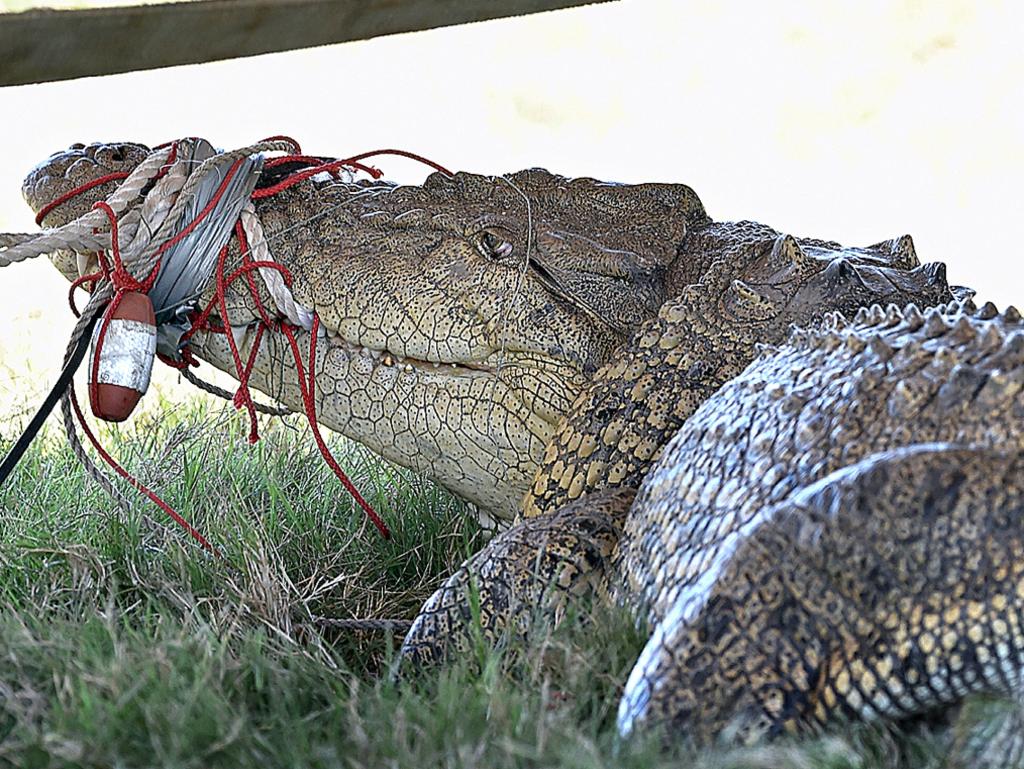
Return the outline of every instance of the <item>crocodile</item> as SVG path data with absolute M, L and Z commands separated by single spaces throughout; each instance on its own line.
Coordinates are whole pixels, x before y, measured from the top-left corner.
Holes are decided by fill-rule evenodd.
M 635 498 L 646 476 L 666 465 L 665 446 L 670 448 L 720 387 L 742 373 L 762 344 L 782 345 L 792 324 L 836 334 L 832 309 L 850 313 L 876 303 L 916 307 L 943 306 L 953 298 L 942 264 L 920 265 L 908 235 L 863 248 L 782 234 L 754 222 L 715 222 L 686 185 L 617 185 L 530 170 L 502 176 L 432 174 L 421 186 L 311 179 L 257 205 L 275 257 L 290 269 L 296 301 L 316 312 L 329 332 L 316 361 L 319 420 L 398 463 L 423 472 L 491 514 L 522 519 L 461 568 L 427 603 L 402 646 L 404 658 L 424 662 L 441 657 L 468 638 L 473 585 L 479 586 L 484 631 L 491 639 L 522 625 L 538 606 L 557 614 L 574 594 L 596 592 L 633 603 L 656 623 L 661 586 L 674 590 L 669 565 L 649 578 L 633 562 L 635 542 L 663 541 L 671 554 L 686 540 L 674 517 L 659 519 Z M 54 156 L 28 176 L 23 191 L 36 211 L 82 182 L 140 163 L 148 148 L 129 144 L 77 146 Z M 256 355 L 250 384 L 298 411 L 302 401 L 285 342 L 269 338 Z M 193 342 L 198 356 L 231 373 L 232 361 L 224 336 L 199 334 Z M 230 295 L 231 324 L 244 330 L 259 314 L 242 291 Z M 81 213 L 92 201 L 74 198 L 49 212 L 43 224 L 56 225 Z M 65 254 L 54 261 L 70 279 L 82 269 Z M 237 244 L 232 245 L 230 264 L 241 260 Z M 111 190 L 100 185 L 90 195 L 100 198 Z

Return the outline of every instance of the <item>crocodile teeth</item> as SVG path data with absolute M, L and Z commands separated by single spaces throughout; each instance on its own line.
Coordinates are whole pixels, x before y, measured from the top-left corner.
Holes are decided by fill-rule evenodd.
M 873 325 L 877 325 L 881 323 L 885 320 L 885 312 L 880 305 L 874 303 L 871 307 L 868 314 L 868 320 Z
M 864 324 L 868 322 L 870 318 L 870 310 L 866 307 L 862 307 L 858 309 L 856 314 L 854 318 L 854 323 L 859 325 Z
M 1011 305 L 1006 308 L 1003 314 L 1003 317 L 1006 322 L 1015 323 L 1019 322 L 1022 316 L 1015 306 Z
M 90 273 L 92 271 L 90 261 L 92 257 L 92 254 L 88 252 L 83 253 L 81 252 L 76 252 L 76 261 L 79 274 L 80 277 Z
M 247 326 L 230 326 L 232 336 L 236 348 L 240 350 L 242 347 L 248 329 Z
M 391 366 L 394 362 L 394 361 L 390 353 L 384 354 L 381 360 L 384 365 Z
M 889 304 L 886 309 L 885 314 L 885 322 L 886 326 L 894 326 L 902 321 L 902 311 L 896 304 Z

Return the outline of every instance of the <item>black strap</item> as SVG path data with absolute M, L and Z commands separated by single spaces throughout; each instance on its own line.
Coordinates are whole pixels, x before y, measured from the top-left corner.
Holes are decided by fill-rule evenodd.
M 61 373 L 57 381 L 26 429 L 12 447 L 0 465 L 0 485 L 3 484 L 32 442 L 56 404 L 67 388 L 85 356 L 89 346 L 93 328 L 101 313 L 97 313 L 82 335 L 76 348 Z

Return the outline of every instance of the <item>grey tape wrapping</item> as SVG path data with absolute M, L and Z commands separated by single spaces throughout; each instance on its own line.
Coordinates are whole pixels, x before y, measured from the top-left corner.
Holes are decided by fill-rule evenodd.
M 212 274 L 219 253 L 231 236 L 233 227 L 256 185 L 263 165 L 263 156 L 253 155 L 242 160 L 237 171 L 228 182 L 216 206 L 195 228 L 164 255 L 159 275 L 149 295 L 153 303 L 159 330 L 157 348 L 163 354 L 179 360 L 180 339 L 189 326 L 185 317 L 201 294 Z M 194 221 L 215 196 L 230 166 L 224 165 L 214 173 L 208 174 L 199 185 L 195 197 L 183 213 L 180 222 L 181 230 Z M 207 142 L 198 142 L 193 150 L 193 159 L 198 163 L 215 153 Z
M 110 384 L 123 386 L 144 393 L 148 389 L 157 342 L 155 328 L 150 324 L 116 317 L 108 323 L 103 342 L 103 346 L 95 381 L 98 384 Z M 98 334 L 103 327 L 102 323 L 96 325 L 93 335 L 88 368 L 89 383 L 93 383 L 94 359 Z

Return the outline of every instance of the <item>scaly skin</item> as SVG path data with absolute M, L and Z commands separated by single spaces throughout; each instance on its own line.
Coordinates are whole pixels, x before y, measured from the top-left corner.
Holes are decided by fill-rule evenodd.
M 273 257 L 291 270 L 295 300 L 316 312 L 329 336 L 318 345 L 317 408 L 320 421 L 393 461 L 425 473 L 491 515 L 511 518 L 518 510 L 556 424 L 581 389 L 641 322 L 654 315 L 670 289 L 696 279 L 707 264 L 676 257 L 687 229 L 708 221 L 697 195 L 681 184 L 614 185 L 531 170 L 502 177 L 433 174 L 422 187 L 307 181 L 257 204 Z M 24 194 L 35 210 L 83 182 L 117 170 L 130 170 L 144 158 L 145 147 L 125 144 L 80 146 L 51 157 L 26 178 Z M 282 336 L 267 336 L 250 383 L 295 410 L 302 410 L 294 363 Z M 240 331 L 259 317 L 242 280 L 228 292 L 229 320 Z M 194 345 L 198 355 L 231 374 L 235 366 L 223 337 L 199 334 Z M 105 185 L 54 210 L 44 224 L 57 225 L 84 212 L 113 186 Z M 70 279 L 79 275 L 74 258 L 62 257 L 56 263 Z M 283 167 L 264 174 L 267 184 L 287 171 Z M 232 246 L 227 269 L 239 263 L 238 247 Z M 241 336 L 243 357 L 254 335 Z M 300 334 L 300 348 L 308 351 L 309 335 Z M 256 281 L 266 305 L 270 301 L 260 281 Z
M 921 269 L 909 235 L 863 249 L 844 248 L 837 243 L 786 236 L 758 223 L 712 223 L 688 233 L 680 250 L 685 254 L 709 254 L 714 264 L 699 284 L 691 285 L 663 305 L 657 317 L 645 323 L 634 338 L 577 398 L 548 446 L 524 506 L 526 516 L 538 515 L 598 489 L 623 486 L 636 489 L 666 444 L 698 406 L 753 359 L 756 345 L 782 341 L 792 324 L 815 325 L 828 310 L 852 311 L 875 302 L 932 304 L 950 299 L 941 264 Z
M 972 692 L 1020 687 L 1022 664 L 1019 624 L 1024 592 L 1019 562 L 1023 522 L 1018 469 L 1024 444 L 1024 326 L 1015 308 L 999 315 L 990 303 L 978 310 L 873 312 L 849 327 L 822 333 L 798 333 L 785 345 L 764 355 L 697 410 L 647 478 L 630 515 L 614 562 L 620 588 L 658 624 L 628 684 L 620 720 L 624 728 L 651 719 L 694 720 L 699 734 L 737 718 L 744 724 L 739 732 L 755 736 L 848 712 L 866 716 L 874 710 L 880 715 L 912 715 Z M 699 663 L 693 641 L 709 623 L 732 627 L 730 649 L 752 666 L 728 689 L 719 678 L 721 697 L 701 701 L 701 715 L 689 714 L 685 705 Z M 889 708 L 885 698 L 923 683 L 908 662 L 925 666 L 936 695 Z M 748 613 L 734 613 L 727 597 L 749 589 L 752 581 L 766 587 Z M 805 615 L 780 617 L 773 586 L 799 595 Z M 1007 681 L 999 683 L 985 666 L 990 653 L 1007 657 Z M 763 537 L 782 559 L 756 557 L 741 544 Z M 967 446 L 965 450 L 902 452 L 901 448 L 933 441 Z M 742 688 L 756 678 L 757 684 L 788 692 L 783 701 Z M 772 510 L 789 498 L 812 512 L 791 513 Z M 764 711 L 748 719 L 751 696 L 761 697 Z M 796 529 L 771 522 L 793 515 L 803 521 Z M 823 557 L 808 560 L 819 538 Z M 805 518 L 828 516 L 816 529 Z M 741 688 L 746 705 L 735 704 Z
M 837 318 L 825 329 L 794 332 L 786 343 L 765 349 L 750 366 L 699 407 L 665 449 L 627 512 L 612 506 L 606 489 L 529 520 L 494 539 L 449 586 L 476 582 L 484 634 L 522 633 L 531 626 L 523 618 L 564 611 L 569 594 L 592 591 L 633 606 L 655 629 L 627 684 L 618 716 L 621 732 L 660 723 L 702 743 L 725 737 L 749 741 L 818 727 L 838 718 L 900 718 L 919 715 L 979 692 L 1024 696 L 1024 568 L 1019 563 L 1024 537 L 1024 324 L 1014 308 L 1000 315 L 991 304 L 976 310 L 970 303 L 921 312 L 917 308 L 862 311 L 851 325 Z M 459 638 L 459 595 L 443 587 L 428 604 L 406 642 L 406 654 L 420 660 L 447 648 L 417 634 L 417 628 L 444 625 Z M 549 541 L 530 545 L 526 532 L 544 532 Z
M 762 514 L 763 521 L 740 543 L 691 620 L 684 621 L 680 605 L 655 631 L 629 681 L 620 709 L 619 726 L 626 733 L 643 724 L 662 723 L 707 742 L 719 734 L 745 741 L 818 728 L 837 718 L 901 718 L 956 704 L 968 693 L 986 691 L 1011 696 L 1019 693 L 1024 662 L 1024 502 L 1024 454 L 940 444 L 920 444 L 870 456 L 829 475 Z

